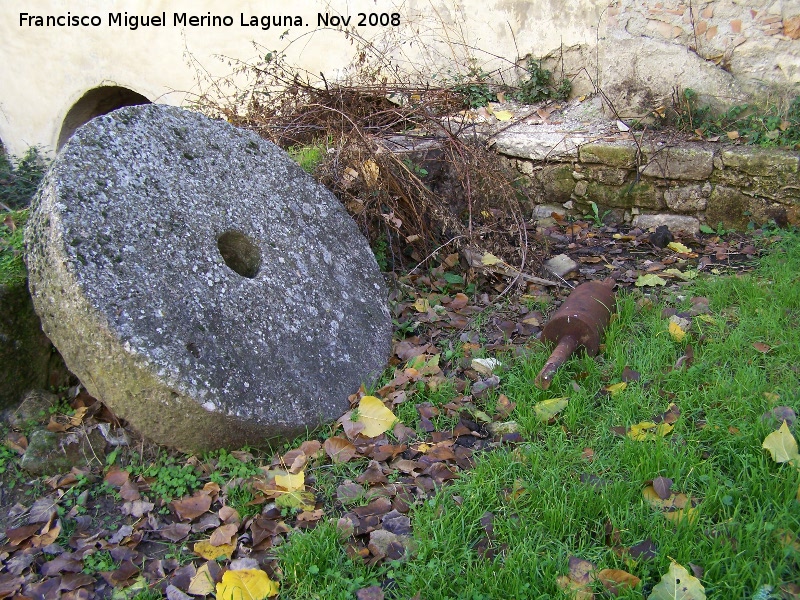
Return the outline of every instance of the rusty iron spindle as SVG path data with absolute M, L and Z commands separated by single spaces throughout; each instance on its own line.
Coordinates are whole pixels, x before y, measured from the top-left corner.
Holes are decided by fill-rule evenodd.
M 610 278 L 603 281 L 593 281 L 582 284 L 574 289 L 563 304 L 552 316 L 543 330 L 541 341 L 555 344 L 554 350 L 535 380 L 535 385 L 541 389 L 548 389 L 556 371 L 578 348 L 584 348 L 588 355 L 593 356 L 598 353 L 601 336 L 615 307 L 615 299 L 613 289 L 615 281 Z

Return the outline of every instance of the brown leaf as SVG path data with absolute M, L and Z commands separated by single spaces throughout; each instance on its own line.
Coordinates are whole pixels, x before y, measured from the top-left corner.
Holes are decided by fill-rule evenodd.
M 0 598 L 7 598 L 12 596 L 18 592 L 25 580 L 21 577 L 13 576 L 9 574 L 0 574 Z
M 588 561 L 575 556 L 570 556 L 568 561 L 569 567 L 569 575 L 572 580 L 579 583 L 589 585 L 594 579 L 594 572 L 596 568 L 594 564 Z
M 133 501 L 140 500 L 141 496 L 139 492 L 138 485 L 134 482 L 127 480 L 121 485 L 119 493 L 121 498 L 127 501 Z
M 460 292 L 456 294 L 454 298 L 448 306 L 452 310 L 457 311 L 462 309 L 467 306 L 469 302 L 469 298 L 463 293 Z
M 289 473 L 295 474 L 303 470 L 307 462 L 307 457 L 303 451 L 299 449 L 295 449 L 286 453 L 281 459 L 281 465 L 284 466 Z
M 234 524 L 221 525 L 210 535 L 209 543 L 213 546 L 221 546 L 231 544 L 236 536 L 238 529 L 238 524 Z
M 14 546 L 18 546 L 23 542 L 31 538 L 42 526 L 41 524 L 33 524 L 12 529 L 6 530 L 5 534 L 8 540 L 8 543 Z
M 130 559 L 122 562 L 118 568 L 112 571 L 106 572 L 102 572 L 101 575 L 111 586 L 117 587 L 121 586 L 130 579 L 140 573 L 138 568 Z
M 320 520 L 324 515 L 323 509 L 317 509 L 312 511 L 304 511 L 297 515 L 297 521 L 306 522 L 316 522 Z
M 366 471 L 356 478 L 356 482 L 360 484 L 369 483 L 369 484 L 388 483 L 388 479 L 384 474 L 380 465 L 376 460 L 371 460 Z
M 187 523 L 173 523 L 156 531 L 160 536 L 173 542 L 177 542 L 187 537 L 191 530 L 191 526 Z
M 638 381 L 640 380 L 641 376 L 639 372 L 633 370 L 626 366 L 623 371 L 621 377 L 621 381 L 625 382 Z
M 657 495 L 663 500 L 669 498 L 671 494 L 671 487 L 673 482 L 670 478 L 659 477 L 654 479 L 652 483 L 654 489 Z
M 171 503 L 176 513 L 180 520 L 192 521 L 210 509 L 212 502 L 211 496 L 201 490 L 189 497 L 185 497 L 179 500 L 175 500 Z
M 129 479 L 130 473 L 122 469 L 115 465 L 113 465 L 106 474 L 103 480 L 115 488 L 119 488 L 125 484 Z
M 642 581 L 637 577 L 627 572 L 616 569 L 603 569 L 597 573 L 597 578 L 609 592 L 616 596 L 627 588 L 634 588 Z
M 516 403 L 509 400 L 509 398 L 504 394 L 500 394 L 497 400 L 496 404 L 496 408 L 497 414 L 500 419 L 504 419 L 516 408 Z
M 365 495 L 365 491 L 363 487 L 351 481 L 348 480 L 337 487 L 337 500 L 343 504 L 349 504 L 361 500 Z
M 760 342 L 754 342 L 752 345 L 757 351 L 765 354 L 769 352 L 772 348 L 767 344 Z
M 323 446 L 326 453 L 331 459 L 334 464 L 346 463 L 356 456 L 357 452 L 356 447 L 348 440 L 339 436 L 326 439 Z
M 352 440 L 362 432 L 365 427 L 364 423 L 352 420 L 353 411 L 348 411 L 341 417 L 340 417 L 338 421 L 342 426 L 346 436 Z
M 365 588 L 360 589 L 356 591 L 356 600 L 384 600 L 384 592 L 380 586 L 375 585 Z

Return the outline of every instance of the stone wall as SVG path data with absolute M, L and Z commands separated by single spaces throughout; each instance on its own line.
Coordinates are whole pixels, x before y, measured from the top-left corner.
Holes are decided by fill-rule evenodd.
M 602 140 L 576 144 L 543 160 L 522 156 L 511 147 L 502 148 L 504 153 L 529 180 L 531 196 L 542 201 L 533 208 L 534 216 L 546 220 L 552 212 L 581 216 L 593 213 L 590 202 L 595 202 L 600 216 L 607 222 L 626 223 L 646 228 L 665 223 L 673 229 L 698 232 L 701 223 L 716 228 L 721 223 L 725 228 L 745 229 L 750 222 L 800 225 L 800 152 L 689 141 L 642 142 L 629 140 Z
M 654 111 L 670 107 L 681 90 L 691 88 L 698 93 L 700 102 L 721 110 L 732 104 L 753 100 L 781 105 L 798 93 L 800 79 L 800 0 L 708 0 L 696 2 L 684 0 L 612 0 L 604 10 L 598 24 L 598 36 L 596 42 L 581 46 L 563 47 L 550 54 L 547 63 L 549 68 L 563 71 L 573 79 L 573 90 L 579 95 L 602 89 L 608 102 L 606 115 L 641 118 L 653 117 Z

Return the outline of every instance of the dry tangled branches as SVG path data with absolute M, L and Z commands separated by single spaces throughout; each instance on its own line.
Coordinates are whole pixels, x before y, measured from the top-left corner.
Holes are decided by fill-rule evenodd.
M 530 269 L 527 230 L 521 206 L 531 204 L 519 173 L 513 172 L 477 138 L 470 122 L 459 115 L 464 98 L 451 88 L 372 78 L 369 83 L 329 83 L 323 79 L 315 80 L 286 64 L 283 54 L 266 53 L 260 63 L 238 65 L 236 76 L 246 75 L 247 86 L 222 94 L 222 87 L 234 87 L 234 78 L 214 82 L 209 92 L 198 97 L 196 104 L 202 111 L 253 130 L 284 148 L 313 145 L 325 148 L 324 157 L 314 174 L 337 195 L 373 244 L 381 245 L 388 269 L 406 269 L 422 264 L 440 252 L 462 251 L 465 267 L 473 266 L 466 258 L 490 251 L 521 272 Z

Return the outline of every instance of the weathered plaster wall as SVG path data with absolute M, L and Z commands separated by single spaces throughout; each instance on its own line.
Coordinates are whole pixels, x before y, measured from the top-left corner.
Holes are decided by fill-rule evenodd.
M 549 65 L 572 76 L 576 95 L 591 93 L 599 86 L 619 116 L 642 117 L 671 102 L 674 89 L 691 87 L 700 93 L 703 100 L 720 105 L 740 101 L 756 90 L 778 102 L 797 92 L 800 84 L 800 0 L 540 0 L 300 0 L 279 5 L 252 0 L 232 0 L 224 5 L 214 0 L 44 0 L 6 0 L 0 6 L 0 139 L 17 155 L 32 143 L 54 149 L 66 114 L 87 91 L 102 85 L 119 85 L 159 103 L 187 104 L 198 91 L 197 69 L 213 77 L 227 75 L 233 67 L 218 56 L 247 60 L 267 51 L 286 48 L 289 61 L 312 74 L 324 73 L 328 81 L 344 77 L 358 47 L 340 31 L 318 27 L 317 14 L 356 16 L 359 12 L 397 12 L 402 19 L 399 27 L 356 27 L 356 34 L 375 41 L 376 48 L 387 51 L 402 70 L 429 78 L 463 71 L 473 58 L 485 71 L 508 69 L 527 55 L 550 56 Z M 20 25 L 20 12 L 48 15 L 101 15 L 102 27 L 33 28 Z M 167 15 L 168 27 L 131 29 L 107 24 L 109 11 L 135 15 Z M 173 13 L 230 15 L 235 19 L 232 27 L 175 27 L 170 20 Z M 303 26 L 261 28 L 240 26 L 240 16 L 298 16 L 304 19 Z
M 472 54 L 487 70 L 507 65 L 521 54 L 541 55 L 563 42 L 570 45 L 587 44 L 594 40 L 603 5 L 593 0 L 576 0 L 565 5 L 555 0 L 531 2 L 524 0 L 465 0 L 457 3 L 443 0 L 299 0 L 289 3 L 267 3 L 256 0 L 232 0 L 224 4 L 214 0 L 66 0 L 4 0 L 0 5 L 0 138 L 15 155 L 33 144 L 55 149 L 61 127 L 70 108 L 89 90 L 102 85 L 123 86 L 156 102 L 186 104 L 198 90 L 196 66 L 216 77 L 231 73 L 231 66 L 217 56 L 248 60 L 266 51 L 287 47 L 288 60 L 315 75 L 324 71 L 329 82 L 344 74 L 343 68 L 351 62 L 356 46 L 339 31 L 318 29 L 317 13 L 357 16 L 358 12 L 399 12 L 403 24 L 399 28 L 361 27 L 356 32 L 394 50 L 394 58 L 402 65 L 429 76 Z M 20 25 L 20 12 L 43 15 L 102 15 L 102 27 L 34 28 Z M 157 15 L 167 11 L 168 27 L 140 27 L 137 31 L 107 24 L 109 11 L 141 15 Z M 172 27 L 171 13 L 233 15 L 235 23 L 230 27 Z M 239 25 L 241 13 L 247 16 L 302 16 L 305 25 L 299 27 L 271 27 L 268 31 Z

